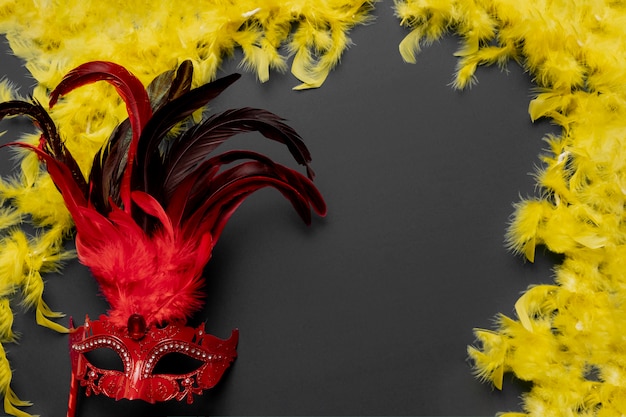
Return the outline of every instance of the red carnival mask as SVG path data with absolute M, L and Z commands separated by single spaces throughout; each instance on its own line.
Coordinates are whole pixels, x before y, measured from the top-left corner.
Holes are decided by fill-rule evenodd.
M 147 91 L 133 75 L 118 65 L 106 62 L 93 62 L 82 65 L 69 73 L 51 94 L 50 106 L 54 106 L 59 97 L 82 85 L 103 80 L 113 85 L 126 103 L 129 118 L 118 126 L 108 141 L 95 156 L 89 177 L 86 181 L 76 162 L 60 138 L 49 115 L 39 104 L 16 101 L 0 104 L 0 119 L 6 115 L 27 114 L 43 129 L 39 147 L 17 142 L 10 144 L 27 148 L 37 153 L 62 195 L 76 226 L 76 250 L 80 261 L 89 267 L 110 307 L 107 315 L 70 330 L 70 352 L 72 367 L 72 384 L 67 417 L 74 417 L 79 386 L 85 387 L 86 395 L 100 394 L 116 399 L 143 400 L 151 403 L 176 399 L 192 403 L 193 395 L 215 386 L 236 356 L 237 330 L 226 341 L 204 333 L 204 326 L 193 328 L 185 326 L 186 321 L 203 305 L 203 270 L 228 219 L 249 194 L 269 185 L 286 197 L 307 224 L 311 222 L 311 208 L 322 216 L 326 211 L 325 202 L 311 181 L 310 154 L 298 135 L 277 116 L 262 109 L 243 108 L 212 115 L 193 125 L 191 116 L 240 77 L 235 74 L 191 90 L 192 64 L 186 60 L 178 70 L 165 73 L 155 79 Z M 269 139 L 285 144 L 298 163 L 307 166 L 307 177 L 256 152 L 235 150 L 213 155 L 213 151 L 233 135 L 256 130 Z M 174 351 L 200 362 L 198 369 L 180 375 L 154 374 L 154 368 L 162 357 Z M 122 361 L 123 370 L 103 370 L 89 361 L 88 353 L 104 347 L 113 350 Z M 169 134 L 176 125 L 177 136 Z
M 238 338 L 238 331 L 234 330 L 229 339 L 223 340 L 205 333 L 203 324 L 196 329 L 173 323 L 146 333 L 145 324 L 139 316 L 130 316 L 128 329 L 122 329 L 112 324 L 106 316 L 101 316 L 99 320 L 91 321 L 87 318 L 83 326 L 76 329 L 71 328 L 70 341 L 70 355 L 73 372 L 73 386 L 78 383 L 86 388 L 86 395 L 103 394 L 117 400 L 123 398 L 131 400 L 140 399 L 152 403 L 174 399 L 181 401 L 186 398 L 187 403 L 192 403 L 194 394 L 201 394 L 204 390 L 214 387 L 236 356 L 236 349 Z M 181 375 L 160 374 L 154 375 L 153 371 L 161 359 L 171 353 L 179 353 L 203 363 L 195 370 Z M 85 354 L 100 349 L 112 349 L 119 357 L 123 365 L 123 371 L 102 369 L 94 365 L 86 358 Z

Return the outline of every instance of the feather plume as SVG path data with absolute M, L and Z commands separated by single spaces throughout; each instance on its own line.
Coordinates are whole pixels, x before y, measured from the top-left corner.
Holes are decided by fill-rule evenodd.
M 186 61 L 175 74 L 171 71 L 159 76 L 146 92 L 133 75 L 113 63 L 96 62 L 83 65 L 69 73 L 52 93 L 51 106 L 63 95 L 82 85 L 101 80 L 113 84 L 127 105 L 129 119 L 121 123 L 95 157 L 88 183 L 75 176 L 76 163 L 59 138 L 54 126 L 41 106 L 21 103 L 8 104 L 6 112 L 27 113 L 40 123 L 46 124 L 39 147 L 23 143 L 10 144 L 33 150 L 46 165 L 49 173 L 62 194 L 77 229 L 76 246 L 79 259 L 90 268 L 111 308 L 109 314 L 111 321 L 120 326 L 125 326 L 130 315 L 141 314 L 149 326 L 174 321 L 184 321 L 202 305 L 202 270 L 210 258 L 212 249 L 231 215 L 247 196 L 263 187 L 274 187 L 288 199 L 305 222 L 311 222 L 311 209 L 323 216 L 327 212 L 324 200 L 311 180 L 310 153 L 297 133 L 275 114 L 261 109 L 244 108 L 226 111 L 193 125 L 190 116 L 220 94 L 240 76 L 236 73 L 191 91 L 192 65 Z M 212 155 L 218 146 L 236 134 L 256 130 L 269 139 L 284 144 L 298 163 L 306 166 L 308 177 L 255 152 L 233 151 Z M 186 130 L 172 138 L 168 137 L 173 128 L 182 122 Z

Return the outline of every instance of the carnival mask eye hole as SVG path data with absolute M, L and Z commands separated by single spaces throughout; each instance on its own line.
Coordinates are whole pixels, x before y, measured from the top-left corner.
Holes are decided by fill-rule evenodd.
M 84 355 L 89 362 L 94 366 L 100 369 L 105 370 L 112 370 L 117 371 L 124 372 L 124 368 L 123 363 L 119 355 L 113 349 L 104 347 L 100 347 L 84 353 Z
M 159 359 L 153 370 L 152 374 L 159 374 L 182 375 L 194 372 L 200 368 L 205 363 L 199 360 L 198 360 L 179 352 L 172 352 L 166 354 Z

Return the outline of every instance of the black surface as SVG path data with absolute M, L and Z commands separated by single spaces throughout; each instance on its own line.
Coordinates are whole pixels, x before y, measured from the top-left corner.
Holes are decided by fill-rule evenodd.
M 315 219 L 310 229 L 303 225 L 289 204 L 276 191 L 262 191 L 246 201 L 227 226 L 206 271 L 209 293 L 206 307 L 195 319 L 206 320 L 209 332 L 225 338 L 234 326 L 240 329 L 239 357 L 217 388 L 196 399 L 192 405 L 173 402 L 154 406 L 105 398 L 81 398 L 78 416 L 302 415 L 492 415 L 499 411 L 517 410 L 525 385 L 507 375 L 502 393 L 473 378 L 465 347 L 473 342 L 473 327 L 491 327 L 496 312 L 511 314 L 519 293 L 531 284 L 549 281 L 554 260 L 541 254 L 533 265 L 505 251 L 502 239 L 515 201 L 534 192 L 532 173 L 544 146 L 542 136 L 555 129 L 546 123 L 531 124 L 527 111 L 533 83 L 514 62 L 505 73 L 496 68 L 481 68 L 477 73 L 479 84 L 461 93 L 449 87 L 456 63 L 453 54 L 459 43 L 452 35 L 422 51 L 415 66 L 403 62 L 396 48 L 406 33 L 386 3 L 377 4 L 377 22 L 351 31 L 354 44 L 320 90 L 297 92 L 290 90 L 299 82 L 289 74 L 272 73 L 269 83 L 260 84 L 248 73 L 219 99 L 217 107 L 257 106 L 286 117 L 311 148 L 317 184 L 327 200 L 330 214 L 324 219 Z M 70 371 L 66 337 L 35 325 L 34 312 L 20 312 L 14 328 L 23 334 L 19 345 L 6 346 L 15 372 L 13 387 L 20 397 L 36 403 L 27 411 L 44 416 L 65 416 Z M 85 268 L 74 261 L 59 275 L 48 275 L 45 299 L 51 307 L 78 318 L 104 312 L 107 304 L 96 295 L 96 287 Z M 24 95 L 34 86 L 17 59 L 2 51 L 2 73 L 19 84 Z M 287 162 L 286 150 L 264 142 L 260 149 Z M 10 171 L 9 153 L 2 150 L 2 173 Z M 237 59 L 224 65 L 223 74 L 236 69 Z M 247 136 L 241 143 L 255 142 L 256 136 Z M 12 132 L 21 125 L 11 121 Z

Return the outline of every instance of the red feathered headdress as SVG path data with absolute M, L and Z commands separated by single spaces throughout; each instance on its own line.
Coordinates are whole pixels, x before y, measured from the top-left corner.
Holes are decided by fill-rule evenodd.
M 44 161 L 51 177 L 60 191 L 76 225 L 76 246 L 79 260 L 89 267 L 111 307 L 107 315 L 95 321 L 89 321 L 71 332 L 71 348 L 73 385 L 68 415 L 73 415 L 76 390 L 79 384 L 85 387 L 87 395 L 100 393 L 115 398 L 141 399 L 151 402 L 173 399 L 192 401 L 192 394 L 214 386 L 236 355 L 237 330 L 226 341 L 204 334 L 203 326 L 196 329 L 185 327 L 186 320 L 202 306 L 203 269 L 228 219 L 248 195 L 263 187 L 273 186 L 288 199 L 306 223 L 311 222 L 311 208 L 321 216 L 327 211 L 323 199 L 311 180 L 310 154 L 298 134 L 277 116 L 265 110 L 248 108 L 225 111 L 192 125 L 190 117 L 240 77 L 235 74 L 191 90 L 192 65 L 185 61 L 177 71 L 162 74 L 150 85 L 151 98 L 137 78 L 123 68 L 110 62 L 90 62 L 71 71 L 51 94 L 50 107 L 61 96 L 80 86 L 97 81 L 106 81 L 113 85 L 126 103 L 129 118 L 120 125 L 95 157 L 89 179 L 85 180 L 74 159 L 61 140 L 51 119 L 39 104 L 16 101 L 0 104 L 0 117 L 24 113 L 34 118 L 43 131 L 39 147 L 19 143 L 10 144 L 31 149 Z M 266 137 L 286 145 L 297 162 L 307 167 L 307 177 L 256 152 L 237 150 L 214 154 L 219 145 L 238 133 L 257 131 Z M 151 375 L 159 358 L 170 352 L 180 352 L 204 363 L 199 369 L 183 375 Z M 84 353 L 105 346 L 118 353 L 124 365 L 123 371 L 101 369 L 91 364 Z M 186 124 L 177 136 L 168 135 L 173 127 Z

